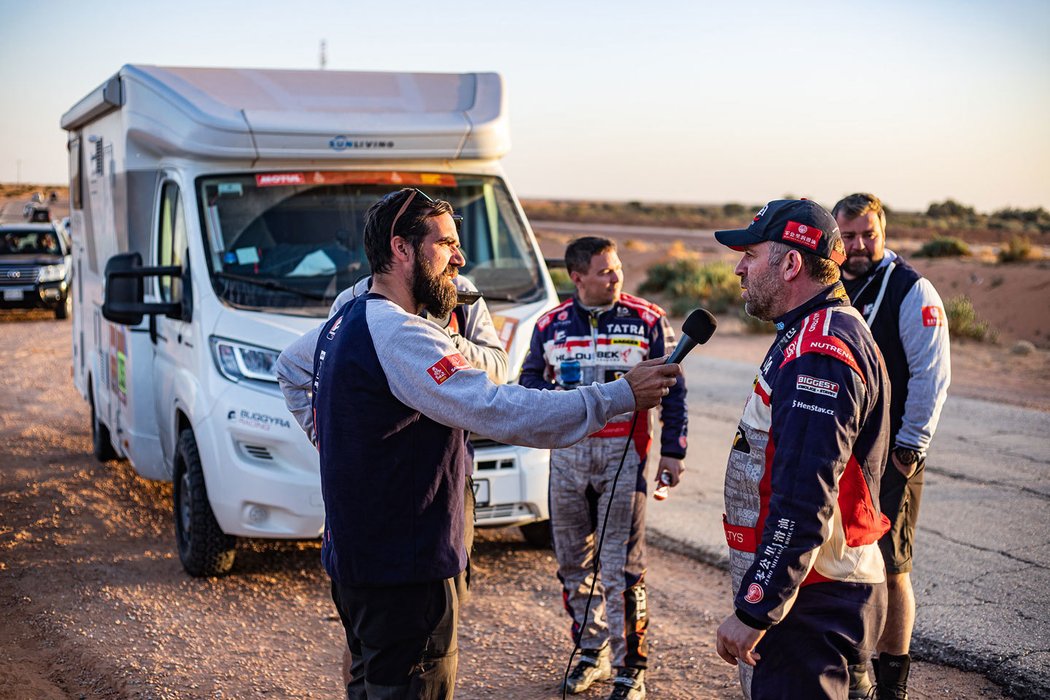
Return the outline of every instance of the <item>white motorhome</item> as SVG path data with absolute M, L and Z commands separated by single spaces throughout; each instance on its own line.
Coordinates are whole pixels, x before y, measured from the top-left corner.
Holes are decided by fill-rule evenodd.
M 101 460 L 125 456 L 142 477 L 173 481 L 177 549 L 185 570 L 194 576 L 226 573 L 233 564 L 236 537 L 311 538 L 320 535 L 324 519 L 316 451 L 285 408 L 272 366 L 283 347 L 325 318 L 336 294 L 369 272 L 362 244 L 363 214 L 379 197 L 397 187 L 414 186 L 451 203 L 464 219 L 462 236 L 468 262 L 463 271 L 485 295 L 514 370 L 521 367 L 536 317 L 557 302 L 555 290 L 522 210 L 498 163 L 509 147 L 504 85 L 494 73 L 443 74 L 184 68 L 127 65 L 65 113 L 60 123 L 68 133 L 74 262 L 73 359 L 75 384 L 91 407 L 94 454 Z M 497 443 L 474 436 L 478 526 L 521 525 L 530 539 L 541 539 L 547 522 L 547 453 Z

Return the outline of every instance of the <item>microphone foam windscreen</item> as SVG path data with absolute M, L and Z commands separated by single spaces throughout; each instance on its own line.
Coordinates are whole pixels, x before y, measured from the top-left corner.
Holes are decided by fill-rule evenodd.
M 717 320 L 710 312 L 705 309 L 695 309 L 687 318 L 683 324 L 682 330 L 683 334 L 688 336 L 694 340 L 698 344 L 704 344 L 709 340 L 715 331 L 717 326 Z

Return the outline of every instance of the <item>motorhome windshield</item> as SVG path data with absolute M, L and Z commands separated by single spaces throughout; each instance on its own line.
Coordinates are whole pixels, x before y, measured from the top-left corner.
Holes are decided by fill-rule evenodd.
M 418 187 L 433 198 L 448 200 L 463 219 L 461 242 L 468 263 L 462 270 L 491 302 L 536 300 L 543 290 L 539 264 L 506 187 L 499 177 L 403 172 L 320 172 L 257 173 L 203 177 L 198 180 L 199 199 L 214 288 L 221 299 L 235 306 L 323 316 L 338 293 L 370 272 L 363 245 L 364 213 L 384 194 L 404 186 Z

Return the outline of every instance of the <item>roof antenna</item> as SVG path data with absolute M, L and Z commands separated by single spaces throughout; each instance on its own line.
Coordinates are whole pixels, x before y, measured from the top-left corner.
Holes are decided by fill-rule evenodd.
M 325 69 L 327 64 L 326 45 L 326 40 L 322 39 L 320 42 L 320 54 L 319 59 L 320 69 L 323 70 Z

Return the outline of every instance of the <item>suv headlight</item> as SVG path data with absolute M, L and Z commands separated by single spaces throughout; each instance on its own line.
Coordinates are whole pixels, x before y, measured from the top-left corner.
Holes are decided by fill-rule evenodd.
M 218 369 L 224 376 L 232 381 L 238 382 L 245 379 L 273 383 L 278 381 L 275 372 L 275 365 L 280 352 L 212 336 L 210 340 L 213 357 Z
M 65 264 L 54 264 L 52 265 L 42 266 L 39 270 L 38 282 L 46 282 L 59 281 L 64 279 L 66 270 Z

